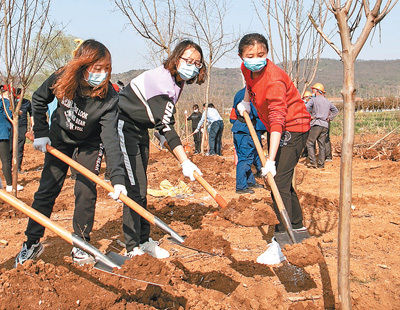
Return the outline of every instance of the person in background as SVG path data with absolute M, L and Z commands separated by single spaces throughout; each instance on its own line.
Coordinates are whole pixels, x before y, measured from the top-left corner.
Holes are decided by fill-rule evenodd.
M 13 192 L 12 181 L 12 175 L 11 152 L 11 148 L 12 126 L 11 122 L 8 117 L 12 118 L 12 112 L 10 109 L 10 96 L 14 96 L 14 89 L 11 90 L 11 87 L 7 85 L 1 85 L 1 95 L 2 99 L 0 103 L 0 157 L 2 164 L 2 169 L 6 182 L 6 192 Z M 18 184 L 17 189 L 18 191 L 23 189 L 23 186 Z
M 47 152 L 46 146 L 51 145 L 64 154 L 70 157 L 77 148 L 77 162 L 96 174 L 100 173 L 101 151 L 103 144 L 108 154 L 108 165 L 112 168 L 111 179 L 115 191 L 108 194 L 116 201 L 121 193 L 126 194 L 124 182 L 123 158 L 118 141 L 117 123 L 118 109 L 117 105 L 118 97 L 110 82 L 111 70 L 111 55 L 108 49 L 101 43 L 95 40 L 86 40 L 79 47 L 73 59 L 49 77 L 34 93 L 32 97 L 32 106 L 34 121 L 34 148 L 45 153 L 44 165 L 38 189 L 34 196 L 32 208 L 50 218 L 55 201 L 61 191 L 69 166 L 59 159 Z M 97 195 L 96 184 L 81 174 L 77 174 L 74 191 L 75 195 L 75 208 L 73 216 L 73 227 L 74 233 L 85 240 L 90 241 L 90 235 L 94 222 L 95 208 Z M 25 233 L 27 238 L 15 260 L 15 266 L 22 264 L 27 260 L 38 258 L 43 251 L 43 246 L 39 241 L 43 237 L 45 228 L 30 218 Z M 73 247 L 71 254 L 74 262 L 81 264 L 94 262 L 94 258 L 87 253 L 77 247 Z M 52 116 L 52 121 L 50 129 L 47 120 L 47 105 L 53 101 L 56 96 L 58 100 L 58 105 Z
M 241 194 L 247 194 L 245 193 L 253 194 L 254 192 L 253 188 L 262 188 L 263 186 L 257 183 L 251 169 L 252 164 L 256 162 L 255 157 L 257 153 L 254 143 L 246 123 L 243 117 L 239 115 L 238 111 L 236 110 L 237 104 L 243 100 L 245 93 L 245 87 L 237 92 L 234 98 L 234 102 L 230 116 L 230 122 L 233 124 L 232 129 L 234 144 L 238 160 L 236 167 L 236 193 Z M 255 125 L 257 121 L 256 111 L 253 105 L 251 105 L 251 110 L 249 115 Z
M 22 101 L 19 114 L 18 125 L 18 173 L 24 174 L 21 168 L 22 164 L 24 149 L 25 144 L 26 140 L 25 134 L 27 133 L 28 129 L 28 113 L 30 120 L 30 127 L 29 131 L 31 131 L 33 124 L 32 109 L 30 100 L 23 98 L 22 97 Z M 21 100 L 20 96 L 21 94 L 21 88 L 17 88 L 16 92 L 16 96 L 17 100 Z
M 238 54 L 242 61 L 241 69 L 246 83 L 246 90 L 244 100 L 237 105 L 237 110 L 242 117 L 244 111 L 251 112 L 251 102 L 255 106 L 259 117 L 266 127 L 268 134 L 268 157 L 262 171 L 264 177 L 270 173 L 274 178 L 285 207 L 289 216 L 292 226 L 296 234 L 305 238 L 309 237 L 307 230 L 303 225 L 303 216 L 298 197 L 292 185 L 293 173 L 305 145 L 310 127 L 310 116 L 298 91 L 288 75 L 279 67 L 267 59 L 268 49 L 267 39 L 263 35 L 256 33 L 244 35 L 239 43 Z M 266 251 L 257 258 L 257 263 L 274 264 L 281 262 L 284 258 L 280 246 L 291 242 L 282 221 L 274 195 L 272 195 L 274 210 L 280 223 L 275 226 L 275 232 L 271 243 Z
M 194 106 L 193 104 L 193 111 L 191 115 L 187 118 L 187 120 L 192 122 L 192 132 L 196 132 L 195 131 L 201 119 L 203 113 L 199 112 L 199 107 L 196 103 Z M 201 152 L 201 144 L 202 134 L 200 130 L 199 132 L 197 132 L 193 135 L 195 146 L 195 150 L 194 154 L 197 154 Z
M 305 104 L 309 101 L 313 94 L 308 90 L 306 90 L 303 95 L 302 100 L 303 100 Z
M 180 163 L 183 175 L 194 181 L 194 171 L 201 175 L 201 171 L 187 156 L 181 142 L 180 138 L 174 128 L 175 121 L 174 116 L 176 111 L 175 107 L 185 84 L 191 84 L 195 82 L 199 85 L 203 83 L 206 77 L 206 70 L 202 51 L 199 45 L 190 40 L 182 40 L 174 49 L 170 55 L 164 62 L 162 66 L 144 72 L 132 80 L 119 94 L 119 104 L 118 130 L 121 148 L 123 153 L 126 173 L 125 178 L 129 197 L 143 207 L 147 209 L 147 169 L 149 157 L 149 129 L 154 127 L 158 134 L 161 146 L 166 142 Z M 160 247 L 157 241 L 150 238 L 150 223 L 124 204 L 123 213 L 123 229 L 125 240 L 127 256 L 132 257 L 146 253 L 160 259 L 169 257 L 168 251 Z M 175 160 L 171 158 L 171 165 L 176 165 Z
M 308 90 L 306 90 L 303 95 L 302 100 L 304 101 L 304 105 L 305 104 L 309 101 L 313 94 Z M 303 158 L 307 158 L 308 156 L 308 154 L 307 147 L 305 147 L 302 153 L 301 157 Z M 315 146 L 314 147 L 315 149 Z
M 311 127 L 309 136 L 307 140 L 308 164 L 308 168 L 324 168 L 326 152 L 326 143 L 329 125 L 330 121 L 338 114 L 338 110 L 330 101 L 325 98 L 325 88 L 321 83 L 317 83 L 312 86 L 313 95 L 306 105 L 307 110 L 311 115 Z M 318 160 L 316 163 L 315 145 L 316 141 L 318 142 L 319 151 Z
M 258 116 L 257 111 L 255 108 L 251 111 L 254 113 L 256 120 L 255 128 L 257 135 L 258 138 L 261 144 L 262 145 L 263 145 L 262 140 L 263 134 L 267 131 L 265 126 L 262 122 Z M 256 172 L 255 177 L 258 178 L 262 178 L 262 165 L 258 152 L 256 151 L 254 155 L 254 159 L 253 164 L 256 168 Z
M 224 126 L 222 118 L 218 111 L 212 103 L 209 103 L 207 110 L 207 119 L 209 138 L 209 150 L 208 154 L 211 156 L 213 155 L 217 155 L 221 156 L 222 142 L 222 137 Z M 205 110 L 206 104 L 203 104 L 203 108 L 204 110 L 200 121 L 197 126 L 196 130 L 193 132 L 197 133 L 200 132 L 202 126 L 205 120 Z

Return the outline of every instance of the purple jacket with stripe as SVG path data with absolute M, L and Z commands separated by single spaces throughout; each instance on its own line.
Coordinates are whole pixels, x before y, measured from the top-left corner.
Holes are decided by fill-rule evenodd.
M 181 144 L 180 139 L 174 128 L 175 121 L 174 116 L 175 110 L 175 105 L 181 93 L 183 85 L 178 85 L 169 71 L 162 66 L 146 71 L 135 78 L 119 93 L 119 102 L 120 114 L 119 118 L 127 122 L 131 122 L 140 128 L 155 128 L 160 134 L 164 135 L 169 145 L 172 149 Z

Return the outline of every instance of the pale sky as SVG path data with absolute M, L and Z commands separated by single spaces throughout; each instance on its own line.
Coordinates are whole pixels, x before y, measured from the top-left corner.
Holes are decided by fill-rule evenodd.
M 100 41 L 110 49 L 113 60 L 113 72 L 118 73 L 136 69 L 143 69 L 151 67 L 145 56 L 148 51 L 144 39 L 139 36 L 127 22 L 126 18 L 114 6 L 112 0 L 53 0 L 51 13 L 51 18 L 65 24 L 65 33 L 84 39 L 93 38 Z M 398 4 L 380 25 L 381 33 L 376 31 L 374 38 L 367 41 L 358 59 L 368 60 L 375 59 L 399 59 L 400 47 L 399 31 L 400 27 L 400 4 Z M 255 13 L 251 0 L 228 0 L 229 6 L 229 11 L 226 17 L 228 29 L 234 29 L 243 34 L 251 32 L 264 32 Z M 240 60 L 237 56 L 235 47 L 235 52 L 224 58 L 215 66 L 219 67 L 234 67 L 240 65 Z M 330 47 L 326 47 L 322 57 L 339 59 L 336 54 Z M 335 40 L 336 45 L 340 44 L 339 40 Z

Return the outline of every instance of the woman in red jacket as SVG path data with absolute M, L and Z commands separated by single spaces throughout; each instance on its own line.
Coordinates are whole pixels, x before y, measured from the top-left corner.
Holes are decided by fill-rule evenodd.
M 244 35 L 239 44 L 239 55 L 243 62 L 241 69 L 246 82 L 247 90 L 244 100 L 236 107 L 242 116 L 244 111 L 250 111 L 250 100 L 256 107 L 259 117 L 266 127 L 268 132 L 268 157 L 265 166 L 261 169 L 264 177 L 270 172 L 274 178 L 294 229 L 307 235 L 306 229 L 303 225 L 303 219 L 302 212 L 297 195 L 292 185 L 294 170 L 305 145 L 310 127 L 310 115 L 307 111 L 299 93 L 290 78 L 283 70 L 267 59 L 268 49 L 268 43 L 265 37 L 257 33 Z M 289 241 L 280 217 L 274 197 L 272 196 L 274 210 L 280 222 L 275 228 L 275 232 L 272 244 L 263 254 L 258 257 L 257 262 L 267 264 L 279 263 L 283 256 L 280 251 L 279 244 L 283 245 Z

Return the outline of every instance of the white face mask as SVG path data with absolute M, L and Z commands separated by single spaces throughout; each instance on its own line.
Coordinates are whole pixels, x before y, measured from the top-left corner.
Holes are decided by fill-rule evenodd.
M 200 111 L 197 109 L 195 109 L 194 112 L 196 112 L 196 113 Z
M 106 72 L 99 73 L 95 73 L 88 71 L 88 77 L 86 81 L 89 82 L 87 83 L 93 87 L 99 86 L 107 77 L 108 73 Z

